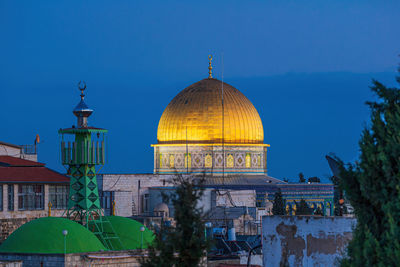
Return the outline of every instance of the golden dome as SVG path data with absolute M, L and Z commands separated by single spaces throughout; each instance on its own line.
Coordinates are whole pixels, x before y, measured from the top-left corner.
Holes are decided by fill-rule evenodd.
M 181 91 L 169 104 L 163 113 L 159 122 L 157 136 L 158 144 L 214 144 L 221 143 L 223 134 L 224 136 L 224 143 L 231 144 L 263 144 L 264 135 L 262 122 L 257 111 L 250 101 L 239 91 L 235 88 L 228 84 L 224 83 L 224 134 L 222 132 L 222 107 L 221 90 L 222 82 L 216 79 L 208 78 L 195 83 Z

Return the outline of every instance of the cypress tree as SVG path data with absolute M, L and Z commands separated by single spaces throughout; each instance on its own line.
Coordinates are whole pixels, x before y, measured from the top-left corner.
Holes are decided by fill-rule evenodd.
M 341 184 L 350 203 L 354 208 L 355 215 L 357 219 L 357 225 L 353 233 L 353 239 L 348 246 L 347 256 L 341 262 L 341 266 L 397 266 L 400 262 L 400 146 L 400 90 L 396 88 L 388 88 L 377 81 L 373 81 L 372 91 L 378 96 L 379 101 L 367 103 L 371 109 L 371 127 L 363 130 L 362 136 L 359 144 L 361 153 L 358 161 L 354 164 L 345 165 L 341 161 Z M 396 80 L 400 85 L 400 76 Z
M 196 206 L 203 193 L 201 186 L 201 182 L 197 184 L 188 178 L 186 179 L 179 174 L 175 180 L 177 186 L 175 194 L 170 196 L 164 195 L 164 199 L 171 201 L 174 207 L 174 213 L 175 227 L 170 227 L 162 226 L 160 231 L 156 236 L 154 243 L 149 249 L 149 257 L 141 259 L 141 265 L 145 267 L 178 266 L 187 267 L 198 266 L 209 246 L 209 242 L 205 237 L 205 227 L 203 219 L 202 210 Z
M 279 190 L 274 194 L 274 198 L 272 210 L 273 215 L 285 215 L 286 213 L 286 201 L 284 200 L 282 196 L 281 189 L 277 189 Z

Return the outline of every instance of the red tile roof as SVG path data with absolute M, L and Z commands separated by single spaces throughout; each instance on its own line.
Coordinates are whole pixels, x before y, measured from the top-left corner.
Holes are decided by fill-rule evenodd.
M 44 165 L 46 164 L 33 161 L 22 159 L 10 156 L 0 156 L 0 166 L 6 166 L 15 167 L 20 166 L 18 167 L 24 166 L 22 167 L 29 166 L 46 166 Z
M 26 182 L 33 183 L 69 183 L 69 177 L 66 176 L 55 171 L 45 167 L 45 164 L 27 160 L 17 158 L 8 156 L 0 156 L 0 183 L 22 183 Z

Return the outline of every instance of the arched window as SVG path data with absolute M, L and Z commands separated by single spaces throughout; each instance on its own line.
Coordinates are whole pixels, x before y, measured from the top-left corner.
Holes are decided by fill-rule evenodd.
M 234 159 L 232 154 L 228 154 L 227 159 L 227 166 L 225 167 L 232 168 L 234 167 Z
M 247 168 L 251 168 L 251 157 L 250 153 L 246 153 L 245 162 L 245 167 Z
M 212 168 L 212 158 L 211 154 L 206 154 L 205 159 L 205 168 Z
M 169 158 L 169 162 L 170 168 L 174 168 L 174 162 L 175 158 L 173 154 L 171 154 Z
M 293 204 L 292 209 L 292 215 L 296 215 L 297 208 L 296 204 Z
M 184 165 L 185 163 L 185 168 L 191 168 L 191 153 L 186 154 L 185 152 L 185 160 Z

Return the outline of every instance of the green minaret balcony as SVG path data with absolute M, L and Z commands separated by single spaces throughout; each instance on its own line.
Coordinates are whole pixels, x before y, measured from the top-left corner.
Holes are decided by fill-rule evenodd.
M 105 133 L 108 131 L 104 129 L 73 128 L 68 129 L 63 129 L 58 132 L 62 135 L 61 148 L 61 160 L 63 165 L 79 165 L 83 164 L 94 165 L 105 165 Z M 75 141 L 64 141 L 64 135 L 66 134 L 75 136 Z M 92 135 L 98 137 L 93 141 Z

